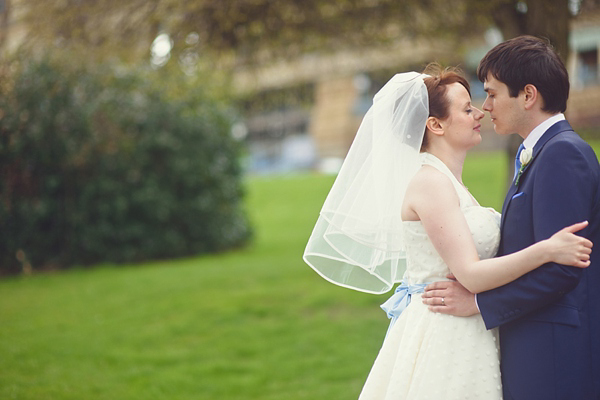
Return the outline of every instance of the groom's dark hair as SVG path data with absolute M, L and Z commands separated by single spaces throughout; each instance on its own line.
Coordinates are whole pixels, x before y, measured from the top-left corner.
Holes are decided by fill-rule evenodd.
M 490 50 L 480 62 L 477 71 L 477 75 L 480 81 L 485 82 L 489 74 L 499 81 L 507 85 L 510 97 L 517 97 L 519 93 L 528 84 L 534 85 L 543 98 L 544 106 L 541 110 L 552 113 L 565 112 L 569 91 L 569 80 L 567 71 L 563 63 L 549 42 L 533 36 L 519 36 L 499 44 Z

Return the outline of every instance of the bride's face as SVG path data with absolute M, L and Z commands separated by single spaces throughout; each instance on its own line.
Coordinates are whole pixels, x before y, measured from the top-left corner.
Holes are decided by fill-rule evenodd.
M 460 149 L 468 149 L 480 143 L 481 139 L 480 130 L 481 126 L 480 122 L 484 115 L 482 111 L 472 106 L 469 94 L 465 87 L 459 83 L 453 83 L 447 87 L 446 95 L 449 101 L 449 114 L 447 118 L 441 122 L 446 140 L 454 147 Z

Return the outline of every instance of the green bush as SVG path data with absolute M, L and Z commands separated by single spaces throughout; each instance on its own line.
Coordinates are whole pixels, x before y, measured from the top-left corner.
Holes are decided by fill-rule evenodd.
M 0 271 L 10 272 L 31 268 L 53 268 L 102 262 L 125 262 L 167 258 L 218 251 L 241 245 L 249 238 L 250 230 L 242 206 L 241 170 L 238 162 L 240 146 L 230 135 L 231 114 L 222 104 L 195 87 L 186 98 L 169 99 L 157 86 L 140 74 L 118 73 L 97 66 L 94 70 L 70 67 L 46 60 L 8 63 L 2 70 L 0 104 L 0 221 L 3 236 L 0 242 Z

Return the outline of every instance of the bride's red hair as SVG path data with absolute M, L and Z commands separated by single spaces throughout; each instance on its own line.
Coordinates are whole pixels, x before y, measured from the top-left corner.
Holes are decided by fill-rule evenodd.
M 428 91 L 429 117 L 435 117 L 439 119 L 446 119 L 449 115 L 449 110 L 450 102 L 446 95 L 446 87 L 451 84 L 455 83 L 459 83 L 464 86 L 470 97 L 470 85 L 459 69 L 450 67 L 446 68 L 442 68 L 438 63 L 430 63 L 422 73 L 429 75 L 424 81 Z M 422 151 L 427 146 L 427 135 L 423 137 Z

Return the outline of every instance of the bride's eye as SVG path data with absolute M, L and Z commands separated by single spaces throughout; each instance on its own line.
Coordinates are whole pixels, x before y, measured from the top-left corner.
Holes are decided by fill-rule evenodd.
M 473 110 L 469 108 L 469 109 L 466 110 L 467 114 L 469 114 L 473 112 Z

